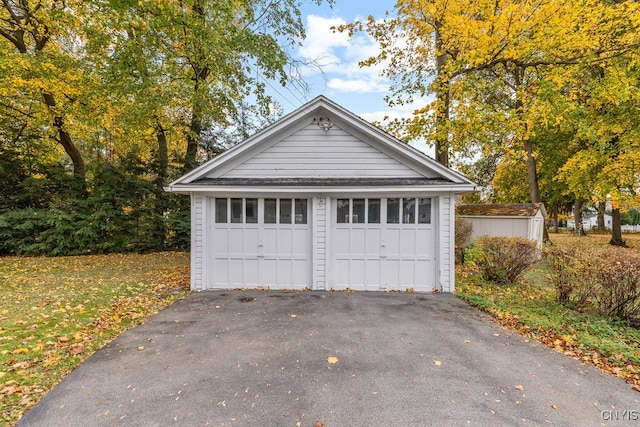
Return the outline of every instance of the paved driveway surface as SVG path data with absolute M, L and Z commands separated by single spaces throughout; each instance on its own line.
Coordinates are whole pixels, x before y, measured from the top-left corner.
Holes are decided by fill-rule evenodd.
M 92 356 L 23 417 L 19 426 L 314 426 L 319 421 L 328 427 L 345 426 L 518 426 L 550 425 L 565 426 L 640 425 L 640 396 L 624 382 L 498 327 L 489 317 L 450 295 L 355 293 L 208 291 L 194 294 L 151 317 L 145 324 L 125 333 Z M 337 363 L 328 363 L 327 357 L 337 357 Z

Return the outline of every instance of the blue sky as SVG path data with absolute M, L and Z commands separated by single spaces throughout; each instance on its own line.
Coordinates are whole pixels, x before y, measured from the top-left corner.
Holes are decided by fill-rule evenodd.
M 303 69 L 304 80 L 309 84 L 309 92 L 304 94 L 293 88 L 283 88 L 278 85 L 272 85 L 273 95 L 283 107 L 285 113 L 289 113 L 303 104 L 321 94 L 326 96 L 350 111 L 369 121 L 380 121 L 386 116 L 394 117 L 409 116 L 420 102 L 403 108 L 389 109 L 383 98 L 388 94 L 389 82 L 380 75 L 381 67 L 359 67 L 358 62 L 376 54 L 378 50 L 377 44 L 366 33 L 359 33 L 350 39 L 346 33 L 333 32 L 330 27 L 366 19 L 370 14 L 378 19 L 384 17 L 386 11 L 394 13 L 395 0 L 374 0 L 361 2 L 353 0 L 336 0 L 332 8 L 325 4 L 318 6 L 309 1 L 304 4 L 302 8 L 307 37 L 293 53 L 297 58 L 317 62 L 322 65 L 321 70 L 311 67 Z
M 332 7 L 325 4 L 317 6 L 310 0 L 306 0 L 301 8 L 307 36 L 300 46 L 290 53 L 296 58 L 305 61 L 314 61 L 321 65 L 320 70 L 316 67 L 309 67 L 302 69 L 303 76 L 308 85 L 308 92 L 303 93 L 294 87 L 283 87 L 276 83 L 271 84 L 269 92 L 279 103 L 286 115 L 319 95 L 324 95 L 348 110 L 368 121 L 382 122 L 386 118 L 411 117 L 413 111 L 426 105 L 427 100 L 417 99 L 412 104 L 391 108 L 385 102 L 385 96 L 389 94 L 390 81 L 381 76 L 382 66 L 368 67 L 359 67 L 359 62 L 377 54 L 379 50 L 378 44 L 364 32 L 357 33 L 351 39 L 347 34 L 333 31 L 330 27 L 365 20 L 371 15 L 378 19 L 383 19 L 387 10 L 393 17 L 396 0 L 371 0 L 367 1 L 347 0 L 336 0 Z M 433 147 L 427 147 L 423 139 L 410 144 L 434 158 Z

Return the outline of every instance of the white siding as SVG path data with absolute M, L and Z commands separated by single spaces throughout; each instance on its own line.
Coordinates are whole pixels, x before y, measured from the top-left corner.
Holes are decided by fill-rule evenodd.
M 294 134 L 267 148 L 230 171 L 221 175 L 225 178 L 248 178 L 252 177 L 271 178 L 310 177 L 329 177 L 333 178 L 348 177 L 378 178 L 383 177 L 420 177 L 424 176 L 363 141 L 336 127 L 324 132 L 314 124 L 310 124 Z
M 473 228 L 472 235 L 472 239 L 482 236 L 494 236 L 515 237 L 530 238 L 529 233 L 529 225 L 530 217 L 524 217 L 515 218 L 509 217 L 472 217 L 460 216 L 469 220 L 472 224 Z
M 191 290 L 204 290 L 203 264 L 203 260 L 205 228 L 205 197 L 201 195 L 192 194 L 191 199 Z
M 446 292 L 453 292 L 455 288 L 454 244 L 455 246 L 454 233 L 454 203 L 452 203 L 454 195 L 450 192 L 449 194 L 438 197 L 438 212 L 437 225 L 439 228 L 438 257 L 438 261 L 440 268 L 440 277 L 441 291 Z
M 313 280 L 313 290 L 326 290 L 326 282 L 327 242 L 327 235 L 326 231 L 327 223 L 327 208 L 326 197 L 313 198 L 314 207 L 313 205 L 314 219 L 313 223 L 314 227 L 313 240 L 314 244 L 313 257 L 313 267 L 314 271 Z

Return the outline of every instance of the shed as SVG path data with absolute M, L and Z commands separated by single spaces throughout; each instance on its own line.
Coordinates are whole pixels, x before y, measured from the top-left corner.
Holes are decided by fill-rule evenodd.
M 191 196 L 191 286 L 193 290 L 237 288 L 340 290 L 403 290 L 452 292 L 454 287 L 454 202 L 457 194 L 475 190 L 475 184 L 459 173 L 443 166 L 421 152 L 389 135 L 323 96 L 319 96 L 243 142 L 171 183 L 166 190 Z
M 546 212 L 543 203 L 529 203 L 525 204 L 464 204 L 456 206 L 456 216 L 467 219 L 473 224 L 472 239 L 482 236 L 522 237 L 537 242 L 540 247 L 543 241 Z

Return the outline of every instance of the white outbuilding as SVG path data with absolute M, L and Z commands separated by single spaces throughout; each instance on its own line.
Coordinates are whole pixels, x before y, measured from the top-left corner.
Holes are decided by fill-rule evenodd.
M 469 220 L 473 225 L 472 240 L 480 236 L 522 237 L 534 241 L 540 247 L 543 241 L 546 213 L 543 203 L 526 203 L 524 204 L 468 204 L 458 205 L 456 209 L 457 217 Z
M 459 173 L 443 166 L 421 152 L 405 144 L 324 97 L 319 96 L 243 142 L 171 183 L 166 190 L 191 195 L 191 288 L 195 290 L 237 288 L 340 290 L 346 289 L 380 291 L 401 290 L 453 292 L 454 288 L 454 202 L 457 194 L 475 190 L 475 184 Z

